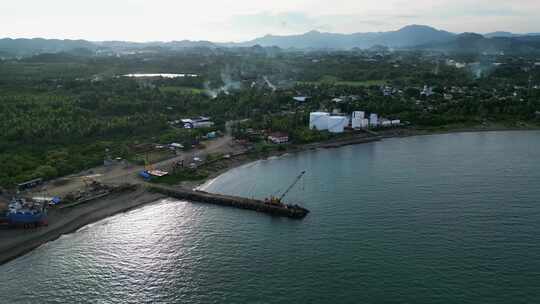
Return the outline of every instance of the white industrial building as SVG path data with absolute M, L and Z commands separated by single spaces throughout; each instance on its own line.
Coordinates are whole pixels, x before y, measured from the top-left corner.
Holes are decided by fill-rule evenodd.
M 313 130 L 314 129 L 321 131 L 324 130 L 328 130 L 328 118 L 330 114 L 326 112 L 311 112 L 310 115 L 309 128 Z
M 347 117 L 343 116 L 329 116 L 328 119 L 328 131 L 332 133 L 342 133 L 344 132 L 344 128 L 349 125 L 349 120 Z
M 379 123 L 378 115 L 374 113 L 372 113 L 371 115 L 370 113 L 369 124 L 372 127 L 376 127 L 380 124 Z
M 352 128 L 357 129 L 362 128 L 366 128 L 367 126 L 367 124 L 364 125 L 365 116 L 365 112 L 361 111 L 354 111 L 352 114 L 351 120 L 351 124 Z
M 352 118 L 364 119 L 365 117 L 365 112 L 363 111 L 354 111 L 352 114 Z
M 401 120 L 391 120 L 384 118 L 379 118 L 378 114 L 374 113 L 370 114 L 368 119 L 364 111 L 354 111 L 349 120 L 349 117 L 340 115 L 332 115 L 327 112 L 314 112 L 310 113 L 310 119 L 309 126 L 311 130 L 315 129 L 319 131 L 327 130 L 332 133 L 343 133 L 345 129 L 350 124 L 353 129 L 362 129 L 382 127 L 386 127 L 401 126 Z
M 209 128 L 214 126 L 214 124 L 209 117 L 200 116 L 200 117 L 193 118 L 189 119 L 181 119 L 180 121 L 183 125 L 183 127 L 187 129 L 200 128 Z
M 390 120 L 384 119 L 382 119 L 380 123 L 381 126 L 384 127 L 390 127 L 392 125 Z
M 361 120 L 360 123 L 360 128 L 363 129 L 367 129 L 369 126 L 369 119 L 365 118 Z
M 348 117 L 344 116 L 331 116 L 330 113 L 324 112 L 311 112 L 310 117 L 309 128 L 313 130 L 314 129 L 321 131 L 327 130 L 332 133 L 340 133 L 344 132 L 345 127 L 347 127 L 350 122 Z

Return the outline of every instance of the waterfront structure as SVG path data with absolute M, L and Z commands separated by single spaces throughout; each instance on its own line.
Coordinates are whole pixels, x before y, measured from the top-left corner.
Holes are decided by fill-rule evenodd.
M 328 130 L 328 119 L 331 115 L 327 112 L 311 112 L 310 115 L 309 128 L 313 130 L 313 129 L 321 131 L 326 130 Z
M 286 204 L 282 202 L 283 198 L 294 185 L 297 181 L 295 183 L 287 189 L 286 193 L 276 200 L 268 200 L 264 201 L 220 194 L 214 194 L 198 190 L 196 191 L 176 188 L 159 185 L 153 185 L 149 187 L 150 191 L 164 194 L 177 199 L 194 201 L 198 202 L 232 207 L 266 213 L 276 216 L 288 217 L 294 219 L 303 219 L 310 211 L 296 204 Z
M 349 124 L 348 118 L 343 116 L 331 116 L 329 117 L 328 118 L 328 128 L 329 132 L 334 133 L 342 133 L 344 132 L 344 128 Z
M 361 120 L 360 124 L 360 128 L 363 129 L 367 129 L 369 126 L 369 119 L 365 118 Z
M 357 129 L 365 127 L 362 124 L 362 123 L 365 118 L 365 112 L 361 111 L 354 111 L 352 114 L 351 121 L 351 125 L 353 129 Z
M 372 113 L 371 115 L 370 113 L 369 124 L 371 127 L 375 127 L 379 126 L 379 122 L 378 115 L 374 113 Z
M 375 113 L 371 113 L 367 119 L 366 116 L 366 112 L 362 111 L 353 111 L 350 117 L 341 115 L 332 115 L 326 112 L 314 112 L 310 113 L 310 123 L 309 125 L 310 129 L 322 131 L 327 130 L 331 133 L 343 133 L 345 129 L 350 126 L 354 129 L 365 129 L 370 128 L 399 126 L 401 125 L 401 121 L 397 119 L 393 120 L 381 118 Z

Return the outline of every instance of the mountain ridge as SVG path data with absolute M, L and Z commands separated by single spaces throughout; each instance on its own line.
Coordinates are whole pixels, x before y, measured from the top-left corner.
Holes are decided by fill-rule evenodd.
M 203 40 L 198 41 L 186 40 L 143 42 L 117 41 L 96 41 L 66 39 L 22 38 L 6 38 L 0 39 L 0 56 L 7 57 L 13 56 L 18 57 L 32 56 L 44 53 L 79 52 L 84 49 L 94 52 L 120 52 L 133 50 L 154 49 L 180 50 L 187 48 L 214 48 L 237 47 L 278 47 L 282 49 L 298 49 L 302 50 L 317 49 L 352 49 L 356 48 L 367 49 L 377 46 L 383 46 L 391 48 L 423 48 L 443 50 L 448 49 L 459 51 L 459 47 L 451 44 L 457 44 L 468 49 L 479 49 L 483 46 L 496 50 L 500 45 L 517 44 L 522 46 L 536 41 L 540 34 L 535 33 L 525 34 L 516 34 L 502 31 L 484 34 L 474 34 L 477 39 L 483 38 L 482 43 L 471 40 L 464 41 L 463 37 L 473 35 L 469 33 L 458 34 L 434 28 L 430 26 L 412 24 L 393 31 L 377 32 L 361 32 L 349 34 L 323 32 L 315 30 L 296 35 L 266 35 L 247 41 L 241 42 L 219 43 Z M 481 43 L 474 48 L 468 44 Z M 504 43 L 499 39 L 506 39 Z

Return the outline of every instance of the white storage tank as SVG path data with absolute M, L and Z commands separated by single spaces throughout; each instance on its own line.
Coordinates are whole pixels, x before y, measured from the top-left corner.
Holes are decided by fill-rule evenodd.
M 340 116 L 332 116 L 328 117 L 328 130 L 332 133 L 343 133 L 344 131 L 344 127 L 349 124 L 348 123 L 348 119 L 346 117 Z
M 351 119 L 347 116 L 343 116 L 344 120 L 343 119 L 343 124 L 344 128 L 350 127 L 349 126 L 351 123 Z
M 362 119 L 358 118 L 353 118 L 352 121 L 352 128 L 357 129 L 364 129 L 368 128 L 369 124 L 369 119 L 365 118 Z
M 353 117 L 351 121 L 351 125 L 353 129 L 357 129 L 361 128 L 361 125 L 362 119 L 357 118 Z
M 365 129 L 369 127 L 369 119 L 365 118 L 363 119 L 362 119 L 360 124 L 360 128 Z
M 310 115 L 309 127 L 310 129 L 323 130 L 328 130 L 328 119 L 330 114 L 326 112 L 311 112 Z
M 374 114 L 370 114 L 369 122 L 371 126 L 377 126 L 379 125 L 378 116 L 379 115 L 372 113 Z
M 355 111 L 352 113 L 351 120 L 351 124 L 352 128 L 357 129 L 362 128 L 362 121 L 365 117 L 365 112 L 361 111 Z
M 365 112 L 361 111 L 354 111 L 352 114 L 352 118 L 355 119 L 355 118 L 360 119 L 364 119 L 365 117 Z

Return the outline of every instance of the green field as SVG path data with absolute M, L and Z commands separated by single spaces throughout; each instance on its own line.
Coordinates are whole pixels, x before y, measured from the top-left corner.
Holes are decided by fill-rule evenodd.
M 159 88 L 160 91 L 164 93 L 185 93 L 200 94 L 204 93 L 204 90 L 202 89 L 192 87 L 174 86 L 163 86 Z
M 326 84 L 339 85 L 356 87 L 360 87 L 379 86 L 387 84 L 387 80 L 375 80 L 353 81 L 345 81 L 341 80 L 337 77 L 328 75 L 321 78 L 320 80 L 316 81 L 299 82 L 299 84 L 309 84 L 313 85 L 320 84 Z

